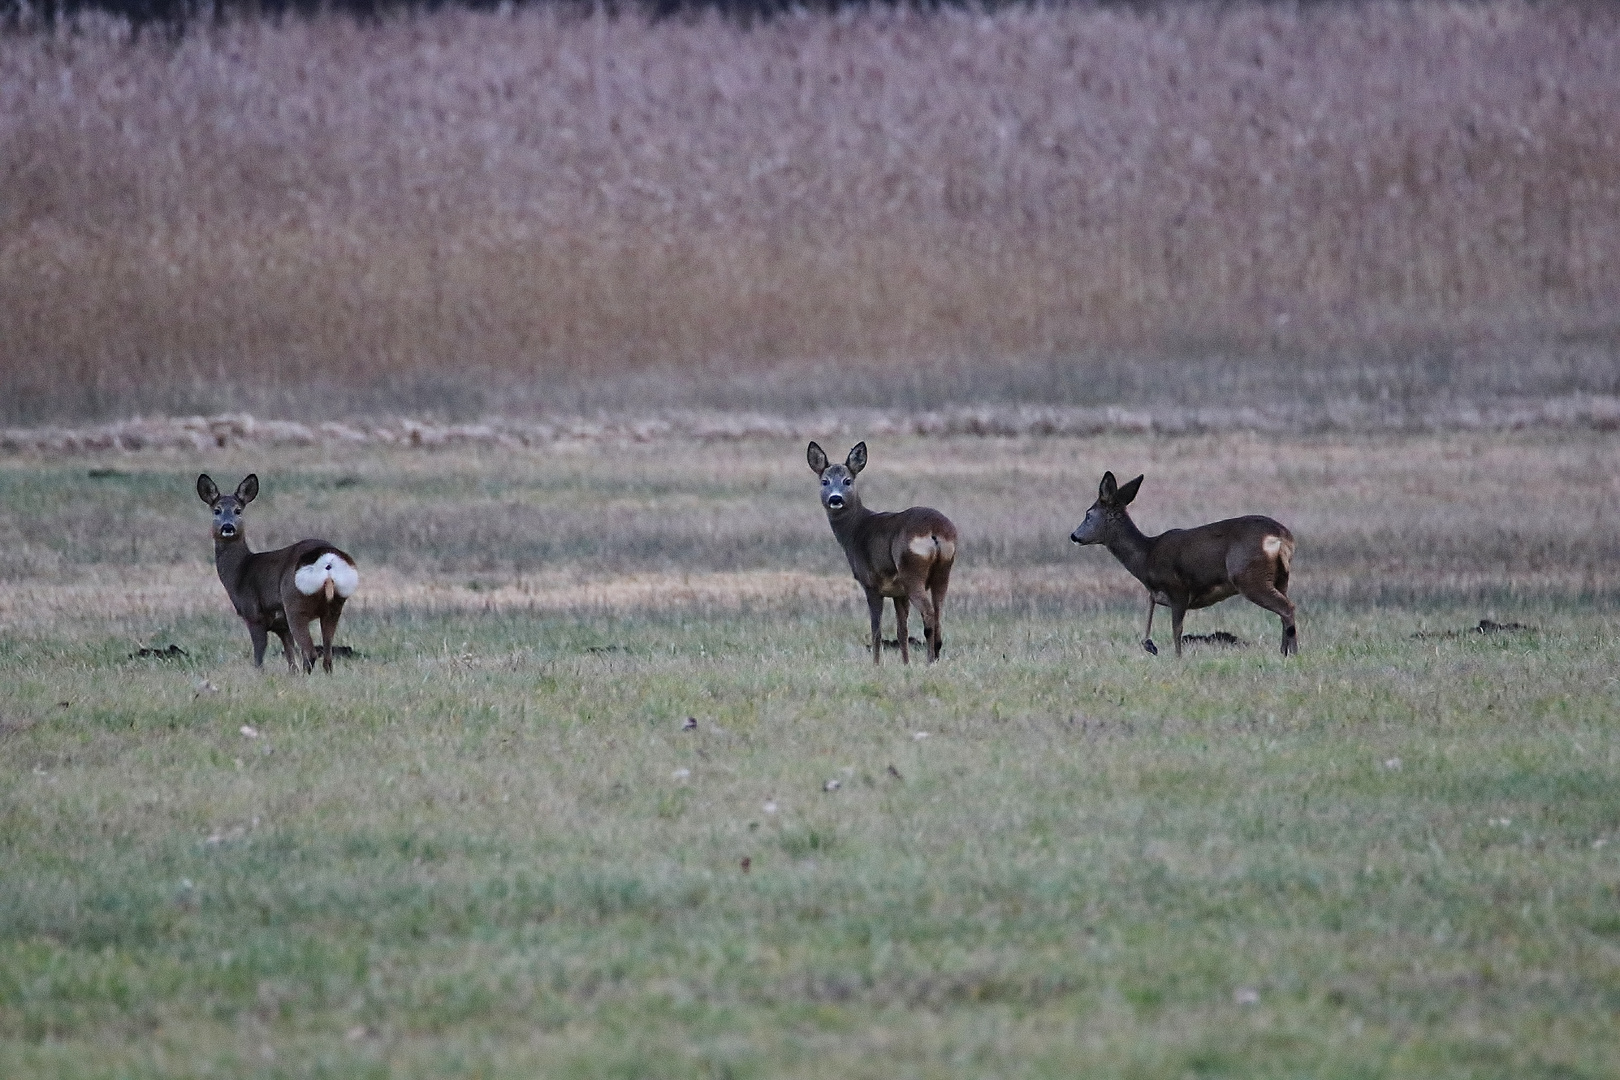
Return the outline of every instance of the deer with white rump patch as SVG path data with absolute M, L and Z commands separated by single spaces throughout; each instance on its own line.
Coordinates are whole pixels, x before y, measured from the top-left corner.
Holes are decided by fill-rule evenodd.
M 831 464 L 821 446 L 811 441 L 807 451 L 808 464 L 821 480 L 821 502 L 857 581 L 865 591 L 870 615 L 873 663 L 881 664 L 881 623 L 884 598 L 892 598 L 896 616 L 897 636 L 903 662 L 909 664 L 907 618 L 913 604 L 923 619 L 928 662 L 938 659 L 942 648 L 940 616 L 957 547 L 957 529 L 941 512 L 921 506 L 897 512 L 874 512 L 863 507 L 854 483 L 868 460 L 864 441 L 852 448 L 843 465 Z
M 306 674 L 314 669 L 315 649 L 309 630 L 310 622 L 319 620 L 322 633 L 324 670 L 330 674 L 336 628 L 345 602 L 358 589 L 358 573 L 352 557 L 324 540 L 305 539 L 278 550 L 254 553 L 247 546 L 242 513 L 260 491 L 256 474 L 247 475 L 232 495 L 223 495 L 207 473 L 197 479 L 197 495 L 212 508 L 216 570 L 236 611 L 247 626 L 252 641 L 255 666 L 262 666 L 269 633 L 274 632 L 280 638 L 289 667 L 297 671 L 293 648 L 296 640 Z
M 1134 499 L 1144 478 L 1140 476 L 1120 487 L 1111 471 L 1104 474 L 1097 499 L 1070 538 L 1075 544 L 1103 544 L 1150 592 L 1143 648 L 1155 656 L 1158 651 L 1150 636 L 1155 606 L 1170 607 L 1176 657 L 1182 654 L 1183 619 L 1187 610 L 1207 607 L 1240 593 L 1259 606 L 1278 614 L 1282 621 L 1281 651 L 1284 656 L 1298 652 L 1295 607 L 1286 594 L 1295 542 L 1290 531 L 1275 520 L 1261 516 L 1237 517 L 1185 530 L 1170 530 L 1153 538 L 1144 535 L 1130 519 L 1125 508 Z

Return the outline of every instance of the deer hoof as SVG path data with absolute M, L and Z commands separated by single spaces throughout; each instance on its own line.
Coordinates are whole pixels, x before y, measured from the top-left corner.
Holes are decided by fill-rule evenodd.
M 1154 642 L 1150 639 L 1144 639 L 1141 643 L 1144 650 L 1151 655 L 1158 656 L 1158 649 Z

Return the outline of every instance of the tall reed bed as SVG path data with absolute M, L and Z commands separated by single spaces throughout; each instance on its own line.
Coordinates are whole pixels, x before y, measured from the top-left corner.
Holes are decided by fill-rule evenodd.
M 1317 7 L 1196 4 L 1145 11 L 1077 7 L 802 14 L 745 27 L 710 16 L 661 21 L 532 8 L 502 13 L 446 12 L 361 24 L 342 17 L 236 22 L 167 42 L 106 22 L 0 36 L 0 420 L 229 406 L 321 415 L 370 409 L 539 410 L 592 378 L 654 397 L 690 374 L 755 378 L 760 394 L 866 401 L 900 372 L 952 364 L 955 393 L 1086 396 L 1088 364 L 1114 358 L 1265 354 L 1273 358 L 1247 388 L 1355 357 L 1442 356 L 1450 366 L 1493 363 L 1507 385 L 1532 353 L 1537 376 L 1585 385 L 1612 368 L 1620 278 L 1620 14 L 1598 5 L 1491 3 L 1364 3 Z M 841 373 L 807 390 L 801 370 Z M 1033 365 L 1034 381 L 996 374 Z

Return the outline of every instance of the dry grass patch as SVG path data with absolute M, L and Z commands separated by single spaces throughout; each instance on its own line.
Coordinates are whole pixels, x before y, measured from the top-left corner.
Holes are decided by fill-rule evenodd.
M 503 14 L 448 11 L 363 23 L 327 16 L 197 27 L 177 44 L 106 25 L 0 36 L 0 420 L 241 408 L 301 420 L 396 408 L 462 416 L 654 402 L 801 411 L 826 402 L 806 363 L 838 372 L 840 404 L 1165 401 L 1181 404 L 1364 400 L 1420 410 L 1433 395 L 1613 393 L 1620 208 L 1613 132 L 1620 130 L 1620 19 L 1605 5 L 1491 0 L 1485 3 L 1190 4 L 1141 9 L 1084 5 L 795 14 L 747 28 L 711 16 L 654 22 L 528 5 Z
M 471 582 L 424 581 L 387 567 L 365 569 L 363 591 L 345 609 L 350 620 L 402 610 L 448 613 L 631 614 L 690 611 L 714 613 L 779 609 L 795 612 L 838 610 L 860 599 L 849 575 L 760 570 L 735 572 L 588 574 L 578 571 L 545 572 Z M 0 581 L 0 631 L 21 635 L 69 621 L 103 620 L 168 626 L 182 620 L 230 613 L 229 603 L 209 565 L 181 564 L 130 571 L 98 568 L 85 572 L 77 582 Z M 1071 567 L 1035 570 L 982 570 L 964 574 L 952 584 L 951 603 L 994 608 L 1078 604 L 1088 609 L 1129 597 L 1132 593 L 1100 568 Z
M 0 494 L 16 512 L 0 519 L 0 620 L 18 629 L 41 613 L 180 619 L 225 608 L 211 565 L 205 510 L 191 490 L 198 470 L 229 481 L 257 470 L 266 492 L 247 515 L 251 544 L 271 548 L 314 534 L 336 542 L 359 557 L 364 581 L 356 613 L 430 605 L 452 610 L 614 611 L 769 608 L 816 611 L 854 602 L 854 586 L 821 512 L 798 439 L 660 440 L 496 449 L 474 446 L 431 451 L 396 447 L 216 448 L 194 457 L 159 451 L 110 457 L 13 457 L 0 459 Z M 1604 431 L 1363 437 L 1301 437 L 1246 433 L 1164 437 L 875 439 L 863 484 L 869 505 L 882 509 L 931 504 L 949 514 L 962 531 L 962 552 L 948 605 L 965 609 L 1094 608 L 1134 600 L 1138 588 L 1104 551 L 1079 551 L 1068 540 L 1105 470 L 1148 476 L 1135 510 L 1149 533 L 1245 513 L 1268 513 L 1299 536 L 1294 591 L 1302 604 L 1448 597 L 1490 603 L 1553 597 L 1608 602 L 1620 563 L 1620 438 Z

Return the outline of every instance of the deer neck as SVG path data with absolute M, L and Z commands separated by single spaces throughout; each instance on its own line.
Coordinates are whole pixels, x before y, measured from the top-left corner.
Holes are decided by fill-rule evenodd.
M 237 536 L 227 540 L 216 537 L 214 542 L 216 569 L 221 580 L 228 590 L 234 591 L 243 576 L 247 562 L 252 553 L 249 549 L 245 537 L 245 530 L 239 530 Z
M 1106 541 L 1105 546 L 1128 571 L 1139 580 L 1145 582 L 1155 541 L 1141 532 L 1127 515 L 1121 515 L 1121 519 Z
M 858 495 L 852 492 L 844 507 L 838 511 L 827 510 L 828 519 L 836 538 L 847 548 L 853 540 L 860 526 L 875 514 L 862 506 Z

